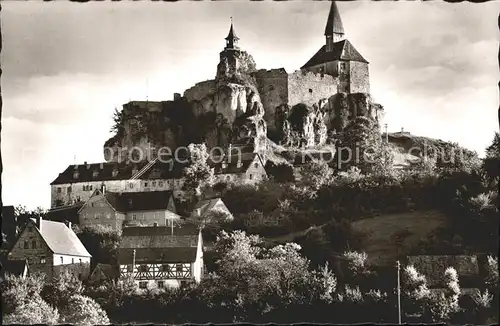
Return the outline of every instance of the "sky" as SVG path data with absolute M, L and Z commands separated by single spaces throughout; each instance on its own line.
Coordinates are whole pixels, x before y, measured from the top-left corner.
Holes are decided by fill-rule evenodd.
M 325 1 L 252 2 L 248 1 L 194 2 L 93 2 L 89 3 L 4 1 L 0 12 L 3 43 L 1 56 L 3 104 L 1 146 L 4 169 L 2 176 L 2 196 L 4 204 L 50 208 L 50 184 L 69 164 L 103 161 L 103 144 L 111 135 L 112 116 L 114 109 L 131 100 L 171 100 L 175 92 L 182 93 L 197 82 L 214 78 L 220 52 L 224 46 L 232 15 L 240 46 L 253 56 L 259 69 L 284 68 L 290 73 L 298 69 L 325 43 L 323 35 L 330 4 Z M 480 4 L 432 2 L 387 2 L 354 1 L 338 3 L 347 38 L 370 63 L 371 92 L 375 101 L 383 105 L 389 132 L 404 130 L 413 134 L 453 141 L 482 154 L 498 128 L 498 61 L 499 37 L 497 21 L 500 2 L 493 1 Z

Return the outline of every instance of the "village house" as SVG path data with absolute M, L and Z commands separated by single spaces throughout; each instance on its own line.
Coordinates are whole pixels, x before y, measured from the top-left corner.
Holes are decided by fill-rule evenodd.
M 180 220 L 181 218 L 177 213 L 172 191 L 131 192 L 125 192 L 121 193 L 106 191 L 104 187 L 102 190 L 95 190 L 93 194 L 81 208 L 78 213 L 79 217 L 80 225 L 102 225 L 110 227 L 114 230 L 121 230 L 123 225 L 150 226 L 164 226 L 169 225 L 169 220 Z
M 119 271 L 117 266 L 109 264 L 106 264 L 98 263 L 90 275 L 88 281 L 97 284 L 102 284 L 103 282 L 110 281 L 116 281 L 119 277 Z
M 216 180 L 216 182 L 221 182 L 239 184 L 255 184 L 267 179 L 267 173 L 265 169 L 265 162 L 262 156 L 257 153 L 242 153 L 237 155 L 229 155 L 220 160 L 215 160 L 209 163 L 213 167 Z
M 131 276 L 140 289 L 147 289 L 173 287 L 179 287 L 182 283 L 193 282 L 200 282 L 203 274 L 203 242 L 200 228 L 192 224 L 184 223 L 179 226 L 133 227 L 127 227 L 123 229 L 122 238 L 118 256 L 118 263 L 120 267 L 120 277 Z
M 218 217 L 222 218 L 226 221 L 230 221 L 234 219 L 232 214 L 224 203 L 221 198 L 213 198 L 199 201 L 196 205 L 190 216 L 190 220 L 202 220 L 205 222 L 211 222 L 211 218 L 213 217 L 217 218 Z
M 37 272 L 42 272 L 50 279 L 62 270 L 66 269 L 80 277 L 84 277 L 89 274 L 91 256 L 71 228 L 71 223 L 68 227 L 65 223 L 43 220 L 40 216 L 35 220 L 30 220 L 25 228 L 21 232 L 13 247 L 8 255 L 8 260 L 26 260 L 29 266 L 30 273 Z

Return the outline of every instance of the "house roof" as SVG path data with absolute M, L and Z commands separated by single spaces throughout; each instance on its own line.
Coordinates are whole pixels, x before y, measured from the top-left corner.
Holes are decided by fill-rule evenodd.
M 164 210 L 168 208 L 169 201 L 173 193 L 170 189 L 169 191 L 160 191 L 138 192 L 127 192 L 119 193 L 106 191 L 104 195 L 106 199 L 115 210 L 121 212 L 143 211 L 152 210 Z
M 51 209 L 48 211 L 45 217 L 48 220 L 52 221 L 63 222 L 68 221 L 72 223 L 78 223 L 79 221 L 78 216 L 78 212 L 83 205 L 83 201 L 73 205 L 59 207 Z
M 428 284 L 431 286 L 437 285 L 441 283 L 446 269 L 449 267 L 455 268 L 459 276 L 464 276 L 479 275 L 479 269 L 477 256 L 473 255 L 470 256 L 466 255 L 421 255 L 417 256 L 407 256 L 407 265 L 413 265 L 416 269 L 416 270 L 426 276 Z
M 323 45 L 320 49 L 305 65 L 301 67 L 301 69 L 318 65 L 338 60 L 343 61 L 354 61 L 368 63 L 368 62 L 355 48 L 348 40 L 341 40 L 341 41 L 333 43 L 333 47 L 332 51 L 326 52 L 326 45 Z
M 99 274 L 105 278 L 110 279 L 118 278 L 119 276 L 119 271 L 117 267 L 113 265 L 108 264 L 104 264 L 98 263 L 92 272 L 90 278 L 96 277 Z
M 122 241 L 120 245 L 118 258 L 119 264 L 130 264 L 133 260 L 133 251 L 136 250 L 136 262 L 141 262 L 145 263 L 152 262 L 195 262 L 200 230 L 195 224 L 185 223 L 174 228 L 161 226 L 153 227 L 124 227 L 122 233 Z
M 225 156 L 224 160 L 220 160 L 209 162 L 209 165 L 214 168 L 214 174 L 234 174 L 245 173 L 255 158 L 259 156 L 257 153 L 244 153 L 244 152 L 240 155 L 236 154 Z M 239 165 L 238 163 L 242 163 Z
M 63 223 L 53 221 L 41 220 L 41 230 L 37 227 L 35 221 L 30 222 L 39 230 L 41 235 L 50 249 L 56 254 L 75 255 L 73 256 L 91 257 L 91 256 L 74 232 Z
M 196 259 L 197 247 L 169 247 L 167 248 L 137 248 L 135 254 L 135 261 L 137 264 L 144 263 L 187 263 L 194 262 Z M 134 249 L 130 248 L 120 248 L 118 256 L 118 264 L 132 264 L 134 257 Z
M 16 276 L 22 276 L 27 268 L 28 268 L 28 265 L 27 260 L 5 260 L 3 263 L 2 274 L 8 273 L 9 274 Z
M 135 170 L 139 171 L 149 162 L 141 162 L 136 164 L 132 163 L 103 162 L 101 163 L 83 164 L 75 165 L 69 165 L 55 180 L 51 182 L 51 185 L 85 182 L 116 180 L 126 180 L 133 177 Z M 77 175 L 74 174 L 75 171 L 79 171 Z M 113 174 L 114 170 L 116 174 Z
M 202 200 L 196 204 L 195 209 L 195 210 L 200 209 L 200 215 L 204 215 L 209 211 L 214 208 L 215 205 L 220 201 L 222 201 L 221 198 L 214 198 L 210 199 Z
M 327 35 L 331 35 L 334 33 L 340 34 L 344 34 L 344 30 L 341 18 L 335 1 L 331 1 L 331 5 L 327 22 L 324 35 L 327 36 Z

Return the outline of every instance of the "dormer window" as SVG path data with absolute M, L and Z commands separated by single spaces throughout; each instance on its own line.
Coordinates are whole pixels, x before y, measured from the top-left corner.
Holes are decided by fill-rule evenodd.
M 132 176 L 135 176 L 133 175 L 137 174 L 138 170 L 137 168 L 133 168 L 132 172 Z
M 227 162 L 222 162 L 222 168 L 225 169 L 226 169 L 228 165 L 227 166 Z
M 79 173 L 76 169 L 73 174 L 73 178 L 76 179 L 80 178 L 79 177 Z
M 93 171 L 93 178 L 94 178 L 98 177 L 99 173 L 99 171 Z
M 114 168 L 116 169 L 113 169 L 112 174 L 113 177 L 116 177 L 118 174 L 118 169 Z
M 237 168 L 241 168 L 242 167 L 242 163 L 243 162 L 239 161 L 237 163 Z

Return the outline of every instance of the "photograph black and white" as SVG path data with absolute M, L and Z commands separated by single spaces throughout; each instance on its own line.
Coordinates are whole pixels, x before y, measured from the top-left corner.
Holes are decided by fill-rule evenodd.
M 1 169 L 2 241 L 0 251 L 2 324 L 95 325 L 126 324 L 234 324 L 238 323 L 427 324 L 499 324 L 499 181 L 500 177 L 499 84 L 500 2 L 394 1 L 85 1 L 1 1 Z

